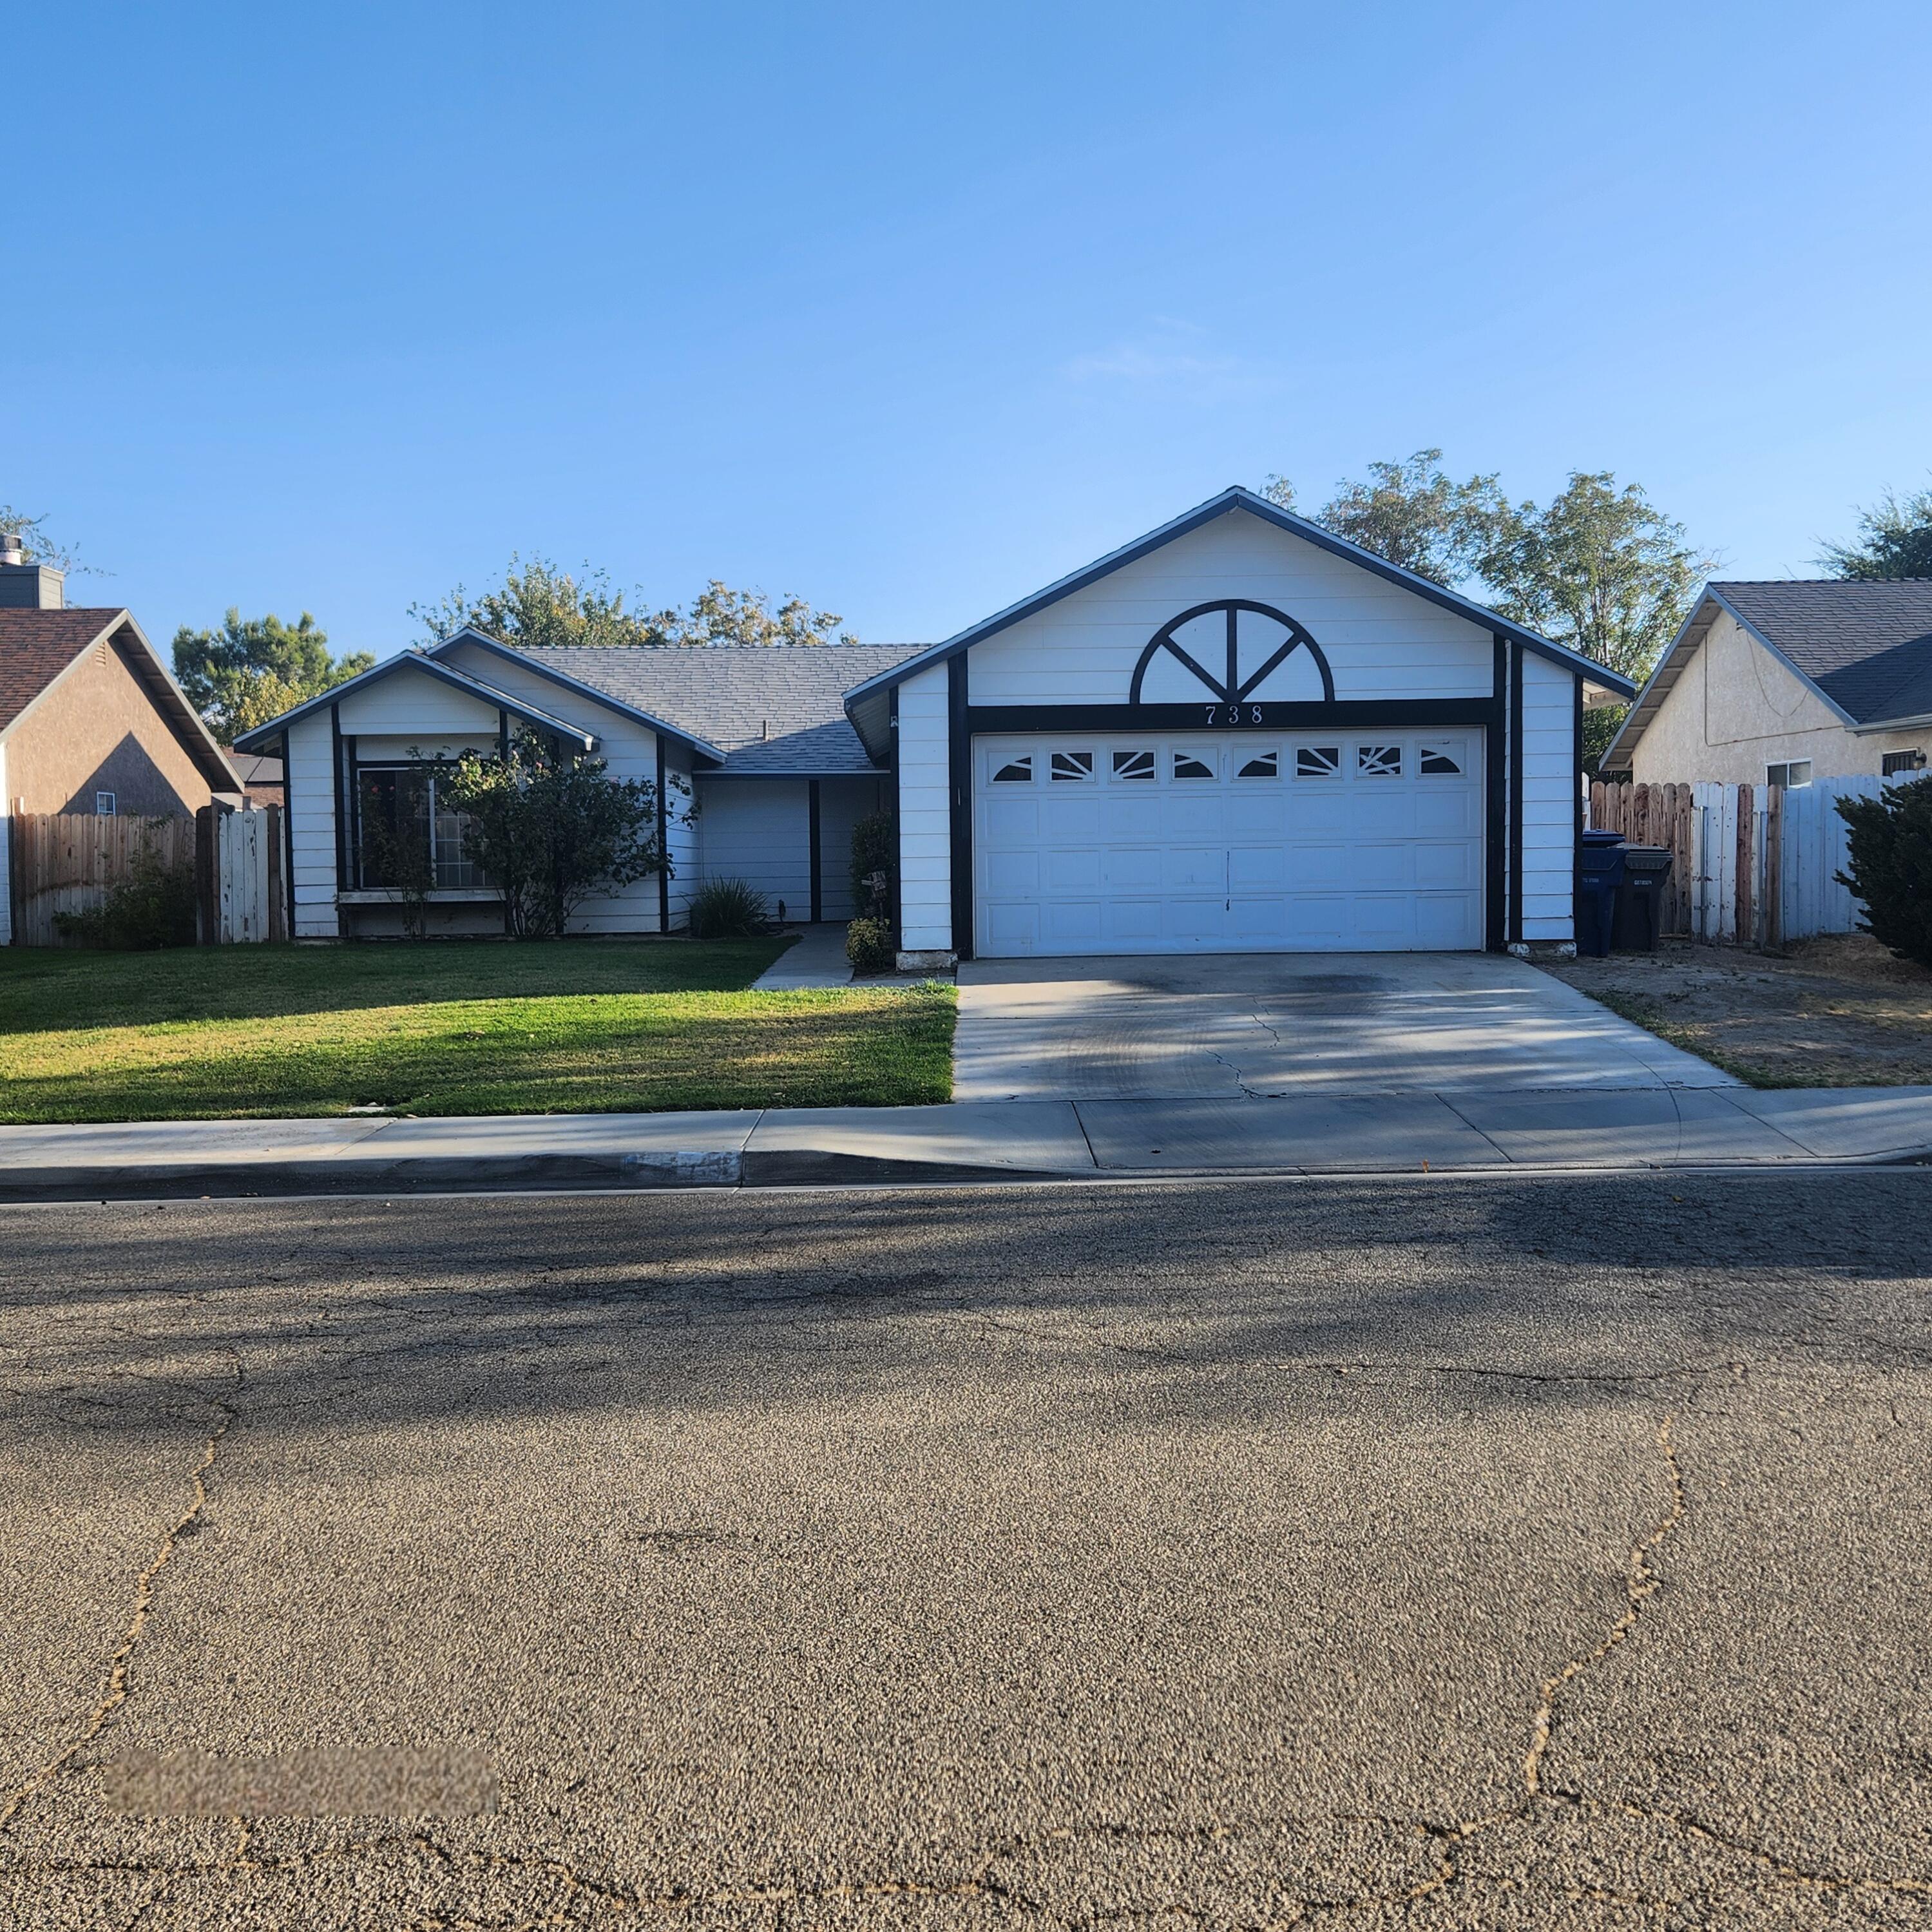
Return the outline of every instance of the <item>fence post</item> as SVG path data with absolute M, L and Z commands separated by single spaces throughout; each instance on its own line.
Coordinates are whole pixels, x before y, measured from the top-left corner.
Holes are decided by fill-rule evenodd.
M 1756 942 L 1755 910 L 1756 821 L 1754 787 L 1747 782 L 1738 785 L 1736 812 L 1733 931 L 1736 943 L 1744 946 Z
M 1766 794 L 1764 944 L 1767 950 L 1783 950 L 1783 833 L 1784 788 L 1768 785 Z
M 198 808 L 194 815 L 194 880 L 198 944 L 210 946 L 220 943 L 218 879 L 219 854 L 217 842 L 216 808 L 212 805 Z

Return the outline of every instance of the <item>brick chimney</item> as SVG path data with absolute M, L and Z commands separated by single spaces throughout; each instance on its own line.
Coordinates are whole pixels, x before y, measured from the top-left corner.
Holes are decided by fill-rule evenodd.
M 64 572 L 56 566 L 28 561 L 18 532 L 0 530 L 0 608 L 58 610 L 64 608 Z

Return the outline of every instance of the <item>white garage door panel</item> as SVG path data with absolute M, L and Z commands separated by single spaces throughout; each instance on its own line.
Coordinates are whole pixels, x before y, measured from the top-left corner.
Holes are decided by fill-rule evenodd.
M 1467 728 L 1446 732 L 982 738 L 974 741 L 976 947 L 985 956 L 1174 951 L 1474 949 L 1483 944 L 1484 819 L 1480 734 Z

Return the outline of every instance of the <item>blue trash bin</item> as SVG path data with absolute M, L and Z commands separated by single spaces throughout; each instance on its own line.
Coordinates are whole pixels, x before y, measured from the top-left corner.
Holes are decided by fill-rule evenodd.
M 1576 909 L 1576 942 L 1579 955 L 1605 958 L 1610 952 L 1614 928 L 1616 898 L 1624 876 L 1624 841 L 1622 835 L 1608 831 L 1585 830 Z

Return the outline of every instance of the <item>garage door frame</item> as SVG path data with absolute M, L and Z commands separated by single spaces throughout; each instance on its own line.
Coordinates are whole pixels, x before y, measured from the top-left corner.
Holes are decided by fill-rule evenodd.
M 1521 760 L 1505 753 L 1507 646 L 1498 639 L 1495 692 L 1491 698 L 1268 704 L 1239 706 L 1240 721 L 1229 720 L 1226 704 L 974 706 L 969 703 L 964 653 L 948 663 L 953 939 L 960 958 L 974 957 L 977 920 L 974 891 L 973 740 L 980 736 L 1034 734 L 1252 730 L 1258 734 L 1326 728 L 1412 730 L 1432 726 L 1480 729 L 1485 732 L 1484 926 L 1486 950 L 1503 950 L 1507 848 L 1506 778 Z

